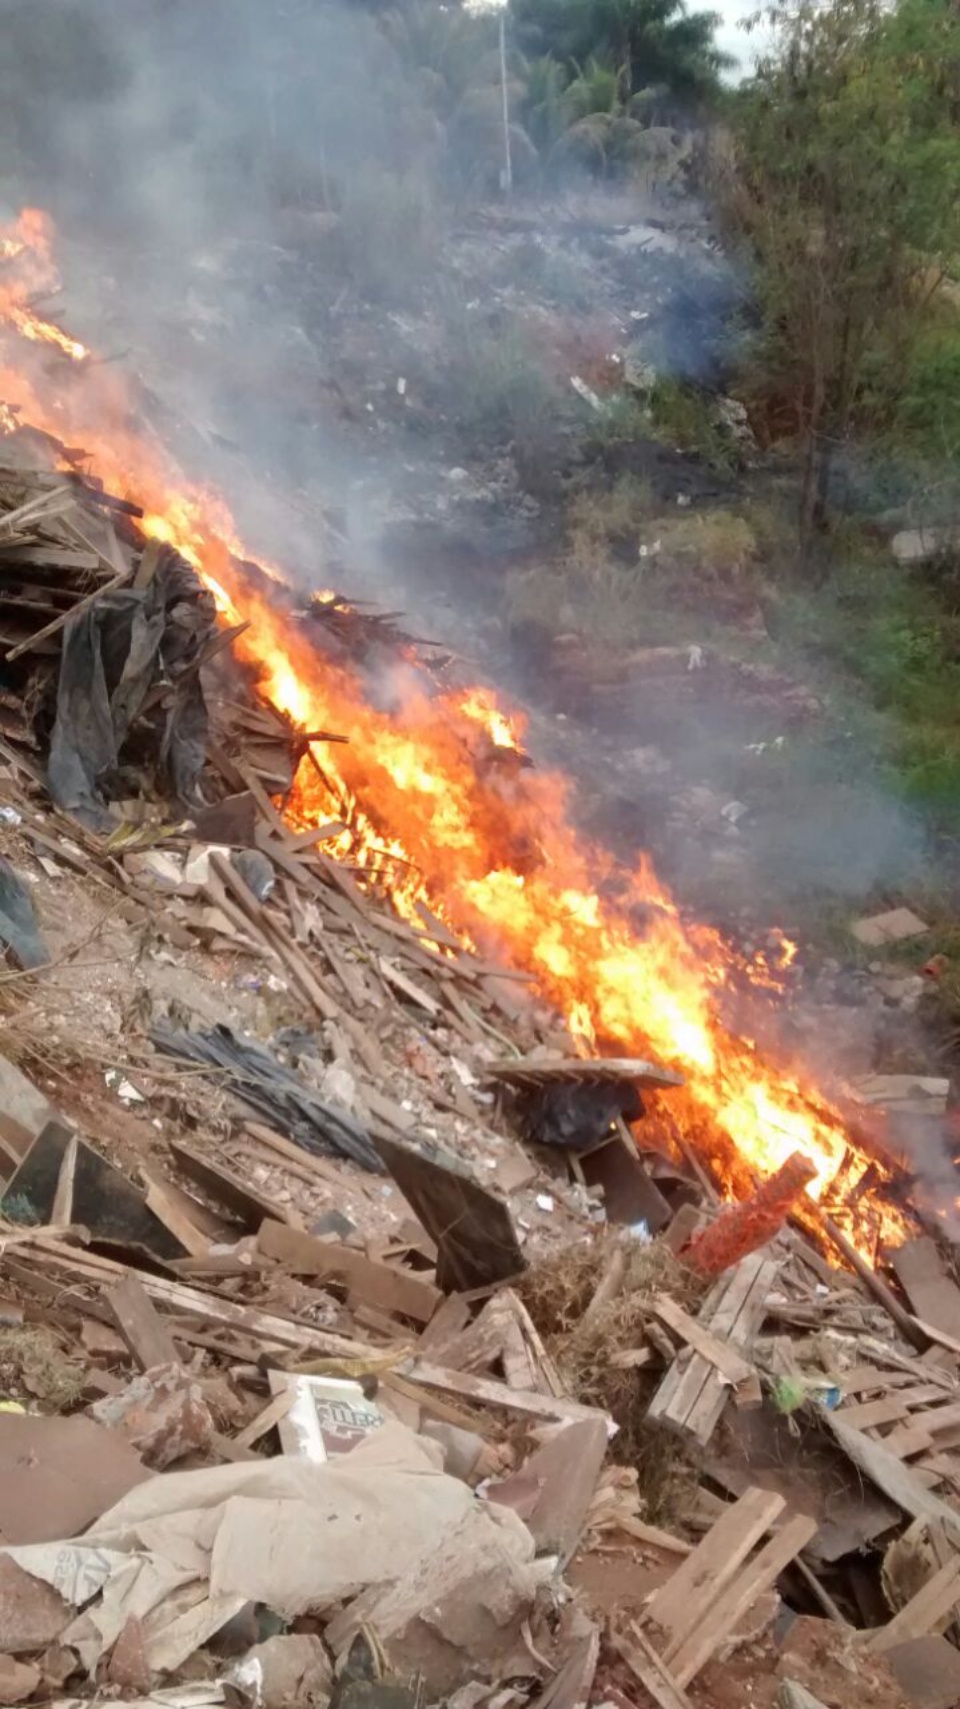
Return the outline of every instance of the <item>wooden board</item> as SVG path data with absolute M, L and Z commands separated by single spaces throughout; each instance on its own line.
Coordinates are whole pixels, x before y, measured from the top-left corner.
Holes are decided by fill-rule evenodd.
M 843 1421 L 842 1414 L 823 1410 L 821 1421 L 831 1432 L 850 1459 L 884 1494 L 904 1511 L 916 1518 L 928 1518 L 940 1521 L 955 1547 L 960 1547 L 960 1514 L 923 1485 L 920 1481 L 885 1444 L 874 1440 Z
M 880 1653 L 904 1641 L 920 1637 L 931 1631 L 956 1609 L 960 1608 L 960 1556 L 954 1555 L 943 1564 L 888 1624 L 870 1636 L 867 1642 L 868 1648 L 875 1653 Z
M 180 1363 L 179 1356 L 171 1334 L 157 1312 L 142 1285 L 133 1275 L 127 1275 L 105 1298 L 122 1338 L 144 1371 L 159 1365 Z
M 741 1357 L 728 1342 L 720 1340 L 667 1296 L 662 1294 L 655 1300 L 654 1309 L 658 1318 L 672 1331 L 717 1369 L 733 1389 L 752 1380 L 755 1375 L 754 1367 Z
M 525 1261 L 509 1211 L 503 1201 L 455 1166 L 456 1160 L 442 1161 L 384 1137 L 374 1137 L 374 1145 L 407 1202 L 438 1248 L 437 1284 L 443 1293 L 464 1292 L 481 1286 L 514 1279 L 525 1269 Z
M 722 1515 L 700 1543 L 654 1597 L 647 1610 L 649 1620 L 661 1629 L 665 1636 L 664 1654 L 680 1646 L 704 1616 L 721 1587 L 738 1569 L 758 1542 L 782 1514 L 786 1504 L 778 1493 L 752 1487 Z
M 817 1528 L 817 1521 L 808 1515 L 795 1515 L 779 1529 L 714 1602 L 706 1616 L 695 1625 L 681 1646 L 668 1649 L 665 1658 L 680 1687 L 686 1687 L 710 1658 L 720 1643 L 736 1630 L 738 1623 L 762 1594 L 775 1583 L 780 1574 L 813 1536 Z
M 485 1404 L 525 1416 L 566 1421 L 601 1417 L 605 1419 L 609 1436 L 613 1426 L 601 1410 L 559 1397 L 519 1390 L 494 1380 L 455 1371 L 415 1358 L 404 1365 L 401 1372 L 413 1382 L 460 1397 L 469 1402 Z
M 687 1346 L 670 1366 L 648 1409 L 648 1418 L 702 1448 L 709 1442 L 731 1392 L 729 1382 L 714 1363 L 692 1348 Z M 748 1353 L 763 1321 L 767 1297 L 777 1276 L 779 1264 L 762 1252 L 749 1255 L 720 1279 L 705 1302 L 697 1321 L 713 1340 L 727 1345 L 740 1357 Z
M 370 1259 L 360 1252 L 336 1242 L 322 1240 L 274 1221 L 263 1221 L 257 1237 L 258 1249 L 266 1256 L 277 1260 L 298 1274 L 311 1276 L 321 1281 L 344 1284 L 350 1294 L 377 1308 L 428 1323 L 442 1300 L 439 1290 L 421 1276 L 400 1267 Z
M 519 1058 L 494 1061 L 481 1070 L 482 1079 L 517 1085 L 546 1085 L 552 1083 L 575 1083 L 586 1080 L 600 1080 L 612 1082 L 628 1082 L 645 1086 L 661 1088 L 683 1085 L 682 1076 L 641 1059 L 592 1059 L 570 1058 L 553 1062 Z
M 954 1339 L 960 1340 L 960 1289 L 947 1273 L 935 1242 L 928 1236 L 912 1238 L 889 1254 L 889 1259 L 915 1315 Z
M 289 1221 L 289 1214 L 267 1197 L 261 1194 L 242 1180 L 235 1170 L 223 1169 L 208 1158 L 175 1141 L 170 1141 L 170 1150 L 179 1169 L 235 1217 L 247 1233 L 256 1233 L 266 1218 L 281 1223 Z

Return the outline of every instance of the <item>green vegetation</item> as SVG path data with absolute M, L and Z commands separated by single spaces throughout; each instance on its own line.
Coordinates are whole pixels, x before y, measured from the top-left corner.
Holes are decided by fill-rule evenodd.
M 756 77 L 734 103 L 735 169 L 726 182 L 728 217 L 752 253 L 759 328 L 753 340 L 752 388 L 756 402 L 791 418 L 804 463 L 800 503 L 801 541 L 808 560 L 815 532 L 826 527 L 837 458 L 850 435 L 890 424 L 927 333 L 931 287 L 947 274 L 960 245 L 960 129 L 957 125 L 957 69 L 960 64 L 960 15 L 949 0 L 902 0 L 894 10 L 877 0 L 794 0 L 775 11 L 775 50 L 759 61 Z M 928 410 L 930 378 L 922 385 L 921 419 Z

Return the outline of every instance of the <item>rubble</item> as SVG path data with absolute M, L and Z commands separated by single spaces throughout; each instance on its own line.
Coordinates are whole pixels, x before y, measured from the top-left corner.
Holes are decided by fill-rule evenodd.
M 685 1130 L 682 1077 L 650 1062 L 578 1053 L 519 981 L 464 948 L 422 903 L 401 920 L 376 887 L 325 850 L 340 826 L 299 827 L 282 809 L 304 737 L 261 706 L 208 621 L 185 568 L 136 534 L 137 518 L 70 484 L 1 478 L 22 517 L 8 532 L 34 559 L 0 549 L 0 588 L 13 590 L 0 765 L 13 816 L 1 824 L 11 869 L 29 889 L 51 958 L 15 989 L 63 1002 L 74 910 L 88 892 L 131 933 L 115 961 L 168 974 L 127 988 L 110 1029 L 111 991 L 75 968 L 92 1016 L 84 1033 L 0 1004 L 21 1068 L 0 1056 L 0 1361 L 6 1409 L 0 1413 L 0 1696 L 87 1704 L 99 1691 L 186 1709 L 299 1701 L 344 1709 L 406 1709 L 446 1699 L 461 1709 L 576 1709 L 643 1698 L 667 1709 L 710 1703 L 722 1672 L 760 1682 L 766 1704 L 836 1703 L 852 1652 L 883 1703 L 951 1670 L 960 1601 L 960 1292 L 947 1246 L 903 1214 L 908 1238 L 888 1255 L 877 1250 L 855 1193 L 812 1209 L 802 1154 L 723 1209 L 716 1179 Z M 71 677 L 75 633 L 92 653 L 114 621 L 169 643 L 185 721 L 164 748 L 175 682 L 140 676 L 97 728 L 112 765 L 67 765 L 69 705 L 104 714 Z M 943 1112 L 948 1087 L 913 1075 L 860 1083 L 861 1112 Z M 42 1332 L 78 1381 L 34 1394 L 3 1339 Z M 303 619 L 347 653 L 365 623 L 386 657 L 396 628 L 335 601 Z M 43 772 L 56 738 L 72 795 Z M 206 687 L 229 682 L 230 706 Z

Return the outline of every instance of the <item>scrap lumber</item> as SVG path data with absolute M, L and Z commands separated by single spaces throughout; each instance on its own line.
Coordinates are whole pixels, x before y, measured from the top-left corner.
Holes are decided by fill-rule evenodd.
M 599 1409 L 581 1404 L 565 1398 L 512 1388 L 507 1384 L 438 1366 L 417 1356 L 404 1363 L 401 1373 L 412 1382 L 477 1403 L 525 1416 L 567 1422 L 599 1418 L 604 1421 L 609 1435 L 614 1433 L 615 1427 L 609 1417 Z
M 777 1577 L 816 1533 L 817 1520 L 799 1513 L 788 1518 L 751 1559 L 751 1552 L 784 1511 L 784 1499 L 776 1493 L 753 1487 L 727 1510 L 649 1604 L 645 1618 L 664 1635 L 658 1652 L 681 1688 L 686 1687 L 757 1599 L 776 1582 Z
M 179 1242 L 191 1258 L 204 1257 L 209 1251 L 212 1241 L 222 1238 L 226 1230 L 204 1233 L 194 1218 L 201 1211 L 212 1218 L 212 1213 L 207 1213 L 206 1208 L 148 1166 L 141 1166 L 140 1174 L 145 1184 L 145 1194 L 147 1207 Z
M 266 1219 L 288 1224 L 292 1214 L 266 1196 L 261 1194 L 239 1177 L 236 1170 L 222 1168 L 208 1157 L 177 1141 L 170 1141 L 170 1153 L 181 1172 L 233 1215 L 246 1233 L 256 1234 Z
M 539 1086 L 555 1083 L 573 1084 L 593 1080 L 614 1083 L 624 1081 L 653 1088 L 662 1088 L 683 1085 L 682 1076 L 644 1060 L 628 1058 L 604 1058 L 598 1059 L 572 1058 L 555 1060 L 534 1058 L 507 1058 L 485 1064 L 481 1075 L 483 1079 L 512 1085 Z
M 643 1689 L 660 1709 L 690 1709 L 690 1700 L 638 1625 L 634 1622 L 629 1635 L 611 1629 L 610 1640 L 612 1647 L 629 1668 Z
M 755 1368 L 738 1354 L 728 1342 L 719 1339 L 666 1295 L 658 1295 L 654 1303 L 654 1311 L 663 1324 L 716 1368 L 734 1390 L 734 1395 L 746 1385 L 755 1384 L 757 1379 Z
M 960 1342 L 960 1289 L 947 1273 L 935 1241 L 928 1236 L 916 1236 L 889 1253 L 889 1260 L 915 1316 Z
M 818 1208 L 817 1219 L 820 1227 L 850 1267 L 859 1276 L 875 1299 L 881 1304 L 910 1343 L 922 1351 L 925 1347 L 929 1338 L 905 1309 L 883 1280 L 862 1256 L 828 1215 Z
M 715 1362 L 691 1345 L 683 1349 L 670 1366 L 648 1409 L 647 1418 L 702 1448 L 709 1442 L 730 1394 L 730 1382 Z M 768 1295 L 780 1269 L 779 1261 L 754 1252 L 719 1279 L 702 1307 L 697 1322 L 713 1341 L 725 1343 L 745 1362 L 762 1323 Z
M 664 1633 L 666 1651 L 679 1646 L 687 1634 L 706 1611 L 718 1589 L 718 1575 L 732 1576 L 760 1540 L 783 1513 L 786 1505 L 784 1498 L 777 1493 L 754 1487 L 749 1489 L 734 1503 L 727 1508 L 698 1546 L 675 1571 L 647 1607 L 647 1618 Z
M 886 1625 L 869 1636 L 866 1646 L 874 1653 L 882 1653 L 902 1642 L 921 1637 L 932 1631 L 960 1608 L 960 1555 L 954 1555 L 933 1573 L 927 1582 Z
M 134 1272 L 153 1303 L 168 1309 L 171 1315 L 198 1320 L 202 1324 L 232 1328 L 255 1341 L 290 1352 L 330 1356 L 369 1357 L 377 1351 L 368 1345 L 277 1313 L 264 1311 L 218 1294 L 146 1272 Z M 106 1285 L 114 1284 L 131 1272 L 130 1266 L 68 1245 L 41 1231 L 24 1229 L 21 1244 L 49 1268 L 77 1283 Z
M 913 1517 L 939 1521 L 955 1546 L 960 1548 L 960 1514 L 937 1496 L 882 1442 L 874 1440 L 857 1428 L 846 1423 L 841 1414 L 823 1409 L 817 1414 L 822 1424 L 828 1428 L 850 1460 L 896 1505 Z
M 106 1297 L 106 1302 L 122 1338 L 142 1369 L 146 1371 L 155 1366 L 179 1363 L 179 1357 L 173 1338 L 157 1312 L 142 1285 L 133 1274 L 127 1274 Z
M 531 1509 L 525 1516 L 525 1523 L 533 1536 L 539 1552 L 558 1556 L 561 1567 L 567 1563 L 580 1542 L 607 1450 L 608 1440 L 605 1422 L 601 1416 L 568 1424 L 534 1452 L 518 1469 L 517 1478 L 532 1480 L 538 1491 Z
M 276 1260 L 298 1274 L 312 1277 L 322 1282 L 342 1284 L 351 1297 L 389 1313 L 410 1317 L 420 1323 L 427 1324 L 442 1300 L 439 1290 L 421 1275 L 391 1264 L 374 1260 L 338 1242 L 322 1240 L 278 1222 L 264 1220 L 257 1235 L 257 1248 L 265 1256 Z
M 774 1534 L 743 1572 L 717 1600 L 702 1624 L 691 1632 L 683 1646 L 670 1655 L 670 1664 L 681 1685 L 688 1685 L 762 1594 L 773 1586 L 779 1576 L 816 1532 L 818 1522 L 810 1516 L 799 1514 L 789 1520 Z

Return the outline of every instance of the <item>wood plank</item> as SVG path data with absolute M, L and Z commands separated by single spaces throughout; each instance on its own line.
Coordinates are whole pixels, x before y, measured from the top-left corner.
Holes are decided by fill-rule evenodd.
M 221 1324 L 239 1331 L 242 1335 L 306 1354 L 367 1358 L 376 1354 L 377 1348 L 280 1314 L 270 1313 L 211 1292 L 205 1292 L 181 1282 L 137 1272 L 138 1280 L 154 1303 L 167 1306 L 172 1313 L 195 1317 L 208 1324 Z M 22 1244 L 42 1253 L 50 1267 L 58 1267 L 72 1277 L 108 1284 L 132 1272 L 128 1266 L 75 1248 L 64 1248 L 63 1243 L 37 1231 L 25 1230 Z
M 608 1436 L 612 1431 L 612 1422 L 600 1409 L 586 1406 L 564 1398 L 541 1393 L 518 1390 L 498 1381 L 448 1369 L 416 1357 L 403 1365 L 403 1373 L 413 1381 L 471 1401 L 489 1405 L 522 1415 L 565 1421 L 601 1417 L 607 1421 Z
M 819 1524 L 815 1518 L 800 1514 L 790 1519 L 774 1534 L 755 1558 L 721 1595 L 681 1647 L 667 1652 L 664 1658 L 681 1687 L 685 1688 L 710 1658 L 719 1644 L 735 1630 L 738 1623 L 761 1594 L 773 1585 L 780 1574 L 816 1533 Z
M 849 1425 L 861 1429 L 875 1428 L 884 1424 L 896 1422 L 909 1415 L 909 1408 L 902 1395 L 894 1395 L 842 1408 L 842 1416 Z
M 753 1366 L 740 1356 L 730 1344 L 719 1339 L 666 1295 L 659 1295 L 654 1302 L 654 1311 L 662 1322 L 718 1370 L 728 1383 L 735 1388 L 750 1381 L 756 1374 Z
M 659 1656 L 654 1651 L 638 1628 L 633 1628 L 633 1641 L 612 1629 L 609 1635 L 610 1644 L 634 1675 L 643 1690 L 660 1709 L 690 1709 L 690 1701 Z
M 296 1397 L 296 1390 L 290 1387 L 274 1395 L 262 1411 L 232 1439 L 235 1447 L 243 1449 L 249 1449 L 281 1421 L 290 1410 Z
M 854 1427 L 845 1424 L 840 1413 L 822 1410 L 821 1421 L 831 1432 L 843 1450 L 858 1468 L 891 1500 L 915 1518 L 939 1519 L 955 1546 L 960 1546 L 960 1515 L 923 1485 L 884 1443 L 873 1440 Z
M 297 1273 L 314 1277 L 322 1281 L 342 1283 L 355 1295 L 374 1307 L 409 1317 L 421 1323 L 427 1324 L 441 1302 L 441 1292 L 432 1284 L 413 1272 L 368 1258 L 364 1254 L 336 1242 L 322 1240 L 272 1221 L 264 1221 L 257 1236 L 258 1249 L 266 1256 L 276 1259 Z
M 261 1194 L 242 1180 L 235 1171 L 222 1168 L 210 1159 L 177 1141 L 170 1140 L 169 1149 L 182 1172 L 237 1218 L 245 1232 L 252 1234 L 258 1232 L 265 1218 L 281 1223 L 289 1222 L 289 1216 L 268 1197 Z
M 960 1289 L 947 1273 L 935 1241 L 925 1235 L 908 1240 L 889 1254 L 889 1261 L 899 1280 L 912 1310 L 918 1318 L 960 1342 Z
M 170 1332 L 159 1316 L 141 1283 L 132 1275 L 128 1275 L 106 1296 L 106 1302 L 123 1340 L 144 1371 L 159 1365 L 180 1363 L 179 1355 Z
M 960 1606 L 960 1557 L 954 1556 L 933 1574 L 927 1582 L 888 1624 L 868 1638 L 866 1647 L 874 1653 L 881 1653 L 899 1643 L 925 1635 Z
M 343 1189 L 346 1180 L 342 1164 L 338 1167 L 335 1163 L 305 1150 L 281 1134 L 259 1122 L 249 1119 L 244 1122 L 244 1132 L 251 1140 L 277 1155 L 305 1179 L 311 1179 Z M 350 1187 L 367 1196 L 377 1189 L 355 1176 L 350 1179 Z
M 695 1350 L 685 1348 L 668 1370 L 648 1409 L 647 1417 L 702 1447 L 706 1446 L 726 1404 L 731 1390 L 715 1366 Z M 748 1352 L 763 1320 L 766 1302 L 780 1265 L 762 1252 L 749 1255 L 718 1281 L 702 1307 L 698 1321 L 714 1340 L 728 1343 L 739 1357 Z
M 167 1183 L 158 1174 L 140 1170 L 146 1182 L 146 1203 L 148 1208 L 180 1243 L 191 1258 L 204 1257 L 209 1251 L 211 1241 L 196 1225 L 177 1202 Z
M 663 1654 L 679 1646 L 701 1620 L 723 1587 L 736 1572 L 759 1540 L 784 1511 L 786 1504 L 782 1495 L 752 1486 L 722 1516 L 651 1601 L 647 1610 L 648 1619 L 662 1629 L 667 1639 Z

